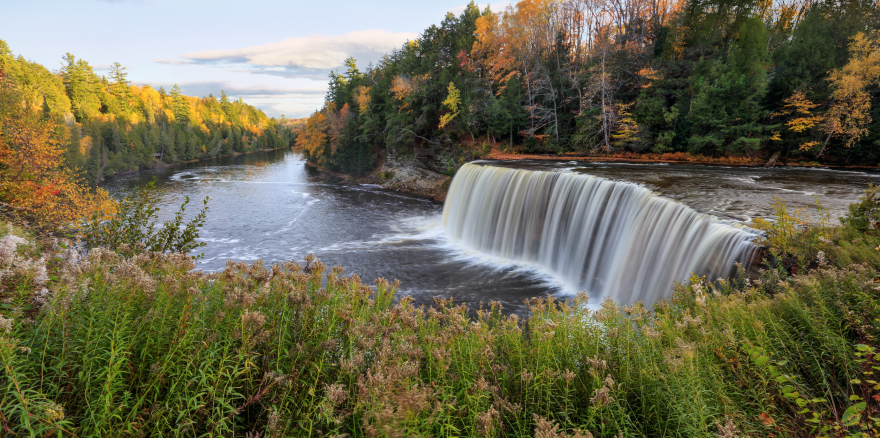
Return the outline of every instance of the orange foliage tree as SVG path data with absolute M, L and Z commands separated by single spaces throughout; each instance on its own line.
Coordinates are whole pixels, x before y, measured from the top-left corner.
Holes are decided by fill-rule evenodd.
M 54 227 L 72 223 L 94 215 L 108 217 L 116 212 L 116 204 L 104 189 L 91 190 L 80 182 L 74 173 L 64 165 L 64 146 L 67 141 L 68 130 L 41 112 L 31 109 L 23 102 L 17 89 L 0 70 L 0 200 L 6 207 L 33 215 L 41 226 Z
M 314 113 L 306 120 L 304 125 L 299 130 L 296 142 L 297 147 L 309 153 L 310 157 L 313 158 L 320 156 L 327 141 L 328 119 L 325 113 L 326 111 L 318 111 Z

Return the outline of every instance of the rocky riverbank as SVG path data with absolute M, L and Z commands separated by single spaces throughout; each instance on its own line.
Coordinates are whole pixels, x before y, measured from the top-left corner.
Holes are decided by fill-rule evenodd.
M 417 195 L 440 202 L 444 202 L 452 177 L 441 172 L 442 162 L 431 148 L 415 148 L 415 154 L 405 158 L 397 156 L 383 154 L 379 157 L 382 164 L 375 170 L 367 176 L 359 178 L 326 169 L 312 162 L 308 162 L 309 165 L 323 172 L 340 177 L 351 182 L 370 184 L 376 184 L 388 189 Z

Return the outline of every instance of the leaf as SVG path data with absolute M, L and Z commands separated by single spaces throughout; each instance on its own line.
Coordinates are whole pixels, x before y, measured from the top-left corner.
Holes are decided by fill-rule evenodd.
M 767 356 L 761 356 L 755 359 L 754 358 L 754 363 L 758 366 L 763 366 L 769 362 L 770 358 Z
M 857 344 L 856 347 L 859 351 L 865 351 L 872 350 L 874 349 L 864 344 Z
M 863 398 L 858 395 L 852 394 L 854 395 L 850 395 L 849 398 L 850 401 L 863 400 Z
M 757 418 L 760 420 L 763 425 L 768 426 L 772 426 L 775 422 L 775 420 L 766 413 L 762 412 Z
M 861 402 L 847 408 L 844 412 L 841 418 L 842 423 L 847 426 L 852 426 L 857 424 L 860 418 L 860 413 L 864 410 L 867 405 L 865 402 Z

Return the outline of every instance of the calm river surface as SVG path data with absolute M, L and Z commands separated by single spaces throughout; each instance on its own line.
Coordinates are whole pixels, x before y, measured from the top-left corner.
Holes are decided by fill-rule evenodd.
M 190 210 L 196 211 L 205 195 L 210 197 L 208 219 L 200 235 L 207 244 L 199 268 L 206 270 L 222 270 L 227 260 L 277 262 L 300 259 L 311 252 L 329 266 L 341 265 L 367 282 L 378 277 L 401 280 L 401 294 L 411 294 L 419 303 L 428 303 L 434 296 L 451 297 L 474 306 L 481 302 L 500 301 L 509 311 L 521 312 L 524 298 L 549 294 L 567 294 L 552 277 L 529 266 L 519 266 L 468 251 L 447 241 L 441 222 L 443 204 L 373 186 L 348 183 L 309 168 L 299 153 L 281 150 L 201 162 L 113 178 L 104 186 L 118 197 L 124 189 L 145 184 L 155 176 L 157 185 L 167 191 L 161 210 L 166 217 L 174 212 L 187 195 L 192 199 Z M 856 200 L 869 183 L 880 183 L 880 174 L 850 171 L 780 168 L 776 169 L 737 168 L 701 165 L 594 163 L 521 161 L 515 162 L 486 162 L 501 166 L 568 172 L 581 172 L 601 177 L 638 183 L 664 196 L 675 199 L 699 211 L 742 222 L 771 214 L 773 197 L 779 197 L 790 205 L 809 207 L 814 201 L 814 193 L 836 218 L 845 213 L 847 205 Z

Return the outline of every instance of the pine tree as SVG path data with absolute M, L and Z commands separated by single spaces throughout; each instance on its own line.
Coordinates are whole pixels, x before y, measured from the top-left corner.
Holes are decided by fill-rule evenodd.
M 176 83 L 171 90 L 172 106 L 172 111 L 177 125 L 183 125 L 189 123 L 189 111 L 187 97 L 182 95 L 182 93 Z
M 770 113 L 760 105 L 767 88 L 767 36 L 763 23 L 755 17 L 744 21 L 737 41 L 732 48 L 726 61 L 719 60 L 713 63 L 706 74 L 698 78 L 694 87 L 697 91 L 691 111 L 691 117 L 694 123 L 694 132 L 689 141 L 691 152 L 730 153 L 750 153 L 758 149 L 766 138 L 767 127 L 759 122 Z

